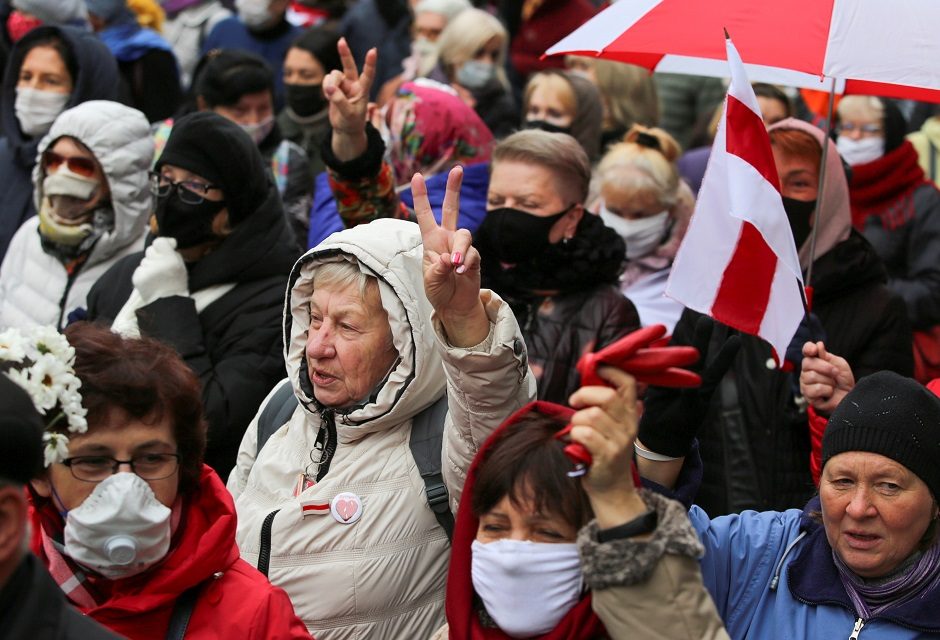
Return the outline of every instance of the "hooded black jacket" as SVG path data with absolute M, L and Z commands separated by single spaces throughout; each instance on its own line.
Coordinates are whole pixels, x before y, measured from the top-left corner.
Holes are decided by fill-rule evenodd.
M 269 182 L 267 198 L 259 208 L 239 223 L 214 251 L 190 267 L 189 290 L 195 292 L 217 284 L 236 283 L 235 287 L 198 314 L 193 298 L 176 296 L 159 299 L 137 311 L 138 325 L 142 336 L 155 338 L 173 347 L 200 378 L 209 428 L 205 461 L 225 479 L 233 466 L 242 436 L 265 396 L 285 374 L 282 352 L 282 316 L 287 278 L 299 254 L 292 233 L 287 224 L 276 188 Z M 125 257 L 106 272 L 92 288 L 88 297 L 88 320 L 111 323 L 133 291 L 132 275 L 144 256 L 142 252 Z
M 0 141 L 0 262 L 3 258 L 15 232 L 23 222 L 34 215 L 32 173 L 41 137 L 28 137 L 22 133 L 15 112 L 16 86 L 23 59 L 36 40 L 54 36 L 61 38 L 72 51 L 77 68 L 73 82 L 73 88 L 65 110 L 89 100 L 115 100 L 118 94 L 119 78 L 117 63 L 107 47 L 93 33 L 66 26 L 42 26 L 31 31 L 18 42 L 12 51 L 5 71 L 0 99 L 0 123 L 4 134 Z
M 757 337 L 741 334 L 742 346 L 732 368 L 715 392 L 709 417 L 699 432 L 700 451 L 704 466 L 703 484 L 695 501 L 712 517 L 748 509 L 781 511 L 802 506 L 816 492 L 810 473 L 810 442 L 806 411 L 794 402 L 798 372 L 788 373 L 767 366 L 772 357 L 770 345 Z M 869 243 L 854 230 L 849 237 L 815 261 L 813 310 L 825 328 L 827 350 L 848 360 L 857 380 L 878 370 L 890 370 L 909 377 L 912 373 L 911 330 L 903 300 L 886 286 L 886 269 Z M 673 343 L 690 344 L 699 314 L 687 309 L 674 330 Z M 715 347 L 733 330 L 717 323 L 711 343 Z

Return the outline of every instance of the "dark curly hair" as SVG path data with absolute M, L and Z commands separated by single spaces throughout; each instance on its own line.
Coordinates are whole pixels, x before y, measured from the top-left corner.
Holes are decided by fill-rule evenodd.
M 180 457 L 180 492 L 185 495 L 194 491 L 198 486 L 206 440 L 207 424 L 203 416 L 201 386 L 199 380 L 173 349 L 155 340 L 125 338 L 101 326 L 80 322 L 69 326 L 65 331 L 65 336 L 76 352 L 74 370 L 81 383 L 82 404 L 88 410 L 87 419 L 90 431 L 113 410 L 118 409 L 130 416 L 147 424 L 156 424 L 169 417 Z

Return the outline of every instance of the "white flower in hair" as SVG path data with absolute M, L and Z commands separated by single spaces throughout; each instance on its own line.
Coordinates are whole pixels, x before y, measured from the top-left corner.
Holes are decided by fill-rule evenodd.
M 75 376 L 74 369 L 75 351 L 64 336 L 52 327 L 34 327 L 26 329 L 9 329 L 0 333 L 0 371 L 28 393 L 38 411 L 45 418 L 44 449 L 46 466 L 64 459 L 68 454 L 68 436 L 52 429 L 66 429 L 72 433 L 83 433 L 87 431 L 86 410 L 83 406 L 80 391 L 81 381 Z

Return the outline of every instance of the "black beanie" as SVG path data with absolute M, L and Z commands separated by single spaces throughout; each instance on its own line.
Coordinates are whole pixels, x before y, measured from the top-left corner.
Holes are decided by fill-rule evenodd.
M 822 440 L 822 466 L 835 455 L 845 452 L 858 451 L 877 453 L 900 463 L 924 481 L 936 500 L 940 495 L 940 398 L 914 380 L 889 371 L 882 371 L 863 378 L 841 402 L 831 416 Z
M 40 473 L 43 461 L 42 446 L 43 421 L 26 391 L 3 374 L 0 374 L 0 479 L 24 485 Z
M 163 151 L 155 166 L 158 172 L 163 165 L 172 165 L 189 171 L 202 177 L 223 189 L 230 222 L 233 227 L 257 210 L 267 197 L 269 183 L 268 170 L 257 147 L 251 137 L 236 124 L 222 116 L 212 112 L 194 112 L 175 121 Z

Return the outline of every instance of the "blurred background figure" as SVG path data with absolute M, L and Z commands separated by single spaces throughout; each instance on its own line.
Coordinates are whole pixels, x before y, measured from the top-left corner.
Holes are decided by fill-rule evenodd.
M 518 124 L 518 109 L 505 72 L 508 33 L 498 19 L 486 12 L 478 9 L 469 9 L 462 12 L 452 19 L 444 29 L 437 43 L 437 64 L 428 76 L 454 86 L 467 104 L 474 109 L 497 139 L 501 139 L 516 129 Z
M 663 130 L 636 125 L 625 135 L 625 141 L 611 146 L 599 164 L 597 170 L 600 200 L 597 209 L 605 224 L 615 230 L 625 242 L 627 265 L 620 279 L 621 289 L 638 310 L 641 325 L 664 324 L 670 335 L 683 310 L 683 305 L 665 296 L 665 289 L 673 261 L 687 229 L 694 207 L 694 199 L 688 187 L 680 179 L 675 162 L 680 150 L 677 142 Z
M 197 69 L 189 101 L 180 111 L 180 115 L 194 111 L 212 111 L 232 121 L 250 136 L 260 151 L 283 204 L 285 213 L 292 226 L 296 229 L 295 236 L 301 239 L 305 236 L 312 197 L 313 179 L 306 154 L 301 147 L 283 137 L 275 119 L 274 76 L 271 69 L 263 59 L 246 51 L 215 51 L 208 53 Z M 155 158 L 159 157 L 173 127 L 173 119 L 162 122 L 155 130 L 156 148 Z
M 116 100 L 119 78 L 116 61 L 106 46 L 90 32 L 68 27 L 43 26 L 33 29 L 17 43 L 12 52 L 3 80 L 3 89 L 0 95 L 0 123 L 3 133 L 0 143 L 0 261 L 5 254 L 14 234 L 21 224 L 36 213 L 33 202 L 33 168 L 37 160 L 37 149 L 41 140 L 61 112 L 88 100 Z
M 232 15 L 231 11 L 223 6 L 220 0 L 162 0 L 162 6 L 167 15 L 163 26 L 162 35 L 171 46 L 179 64 L 181 85 L 185 90 L 190 87 L 193 72 L 201 56 L 204 44 L 209 34 L 218 23 Z
M 39 214 L 25 222 L 16 233 L 0 268 L 0 327 L 45 324 L 63 328 L 72 312 L 84 313 L 87 293 L 98 278 L 123 256 L 142 250 L 152 205 L 147 174 L 153 159 L 153 143 L 148 123 L 141 112 L 114 102 L 89 101 L 62 113 L 37 148 L 40 159 L 34 170 L 34 202 Z
M 928 178 L 936 184 L 940 184 L 940 162 L 938 162 L 938 147 L 940 147 L 940 105 L 931 105 L 931 107 L 924 109 L 926 117 L 918 130 L 909 134 L 907 138 L 914 146 L 918 154 L 920 166 L 925 172 Z
M 905 140 L 906 122 L 897 106 L 890 101 L 870 96 L 844 96 L 838 105 L 835 127 L 839 152 L 852 168 L 849 186 L 853 226 L 862 233 L 875 249 L 888 270 L 888 286 L 905 301 L 908 315 L 915 330 L 926 330 L 940 323 L 940 193 L 920 167 L 916 150 L 910 141 Z
M 382 84 L 396 75 L 403 61 L 410 53 L 412 13 L 410 0 L 356 0 L 349 8 L 340 21 L 339 34 L 345 38 L 352 52 L 357 68 L 361 68 L 369 49 L 376 47 L 383 62 L 385 77 L 377 77 L 371 88 L 370 98 L 375 99 Z
M 673 136 L 684 150 L 690 148 L 696 127 L 708 122 L 717 106 L 723 102 L 725 95 L 725 87 L 722 79 L 681 74 L 665 73 L 654 73 L 653 77 L 660 103 L 660 126 Z
M 200 379 L 209 432 L 206 462 L 224 477 L 232 467 L 240 440 L 265 395 L 284 374 L 281 341 L 284 281 L 298 252 L 279 197 L 255 142 L 236 124 L 213 112 L 198 112 L 177 120 L 151 176 L 150 184 L 155 203 L 151 226 L 157 237 L 144 253 L 135 253 L 121 260 L 100 278 L 89 294 L 89 319 L 107 324 L 122 334 L 152 337 L 173 347 Z
M 549 132 L 569 134 L 575 138 L 586 152 L 592 165 L 600 158 L 603 109 L 601 94 L 593 83 L 579 74 L 558 70 L 549 70 L 532 75 L 524 91 L 522 127 L 528 129 L 541 129 Z
M 301 29 L 287 21 L 286 12 L 290 0 L 236 0 L 235 4 L 237 15 L 223 19 L 214 27 L 202 44 L 202 55 L 214 49 L 235 49 L 254 53 L 266 61 L 274 74 L 275 84 L 275 103 L 278 109 L 283 105 L 283 82 L 282 67 L 288 48 L 301 33 Z
M 107 45 L 118 62 L 122 80 L 122 102 L 143 112 L 150 123 L 172 116 L 183 98 L 176 58 L 168 42 L 152 29 L 141 27 L 134 12 L 127 7 L 126 0 L 86 0 L 90 23 L 100 39 Z
M 115 640 L 119 638 L 69 606 L 62 591 L 45 570 L 39 560 L 28 550 L 29 532 L 29 511 L 25 490 L 26 485 L 42 472 L 42 436 L 44 424 L 29 395 L 20 387 L 4 375 L 0 375 L 0 509 L 0 638 L 54 638 L 64 640 Z
M 603 106 L 602 149 L 605 150 L 612 144 L 623 141 L 624 135 L 636 124 L 648 127 L 656 127 L 659 120 L 659 103 L 655 85 L 649 72 L 642 67 L 603 59 L 578 56 L 567 56 L 565 60 L 567 68 L 573 73 L 583 75 L 597 86 L 600 92 Z
M 285 593 L 272 585 L 257 570 L 240 559 L 235 540 L 236 520 L 232 498 L 217 474 L 202 463 L 206 434 L 198 379 L 171 348 L 154 340 L 126 339 L 102 327 L 77 322 L 65 331 L 74 352 L 74 373 L 80 382 L 81 404 L 87 411 L 87 431 L 69 434 L 66 450 L 46 459 L 46 470 L 30 483 L 32 548 L 72 604 L 91 619 L 126 637 L 164 638 L 181 625 L 189 636 L 292 640 L 310 639 Z M 62 421 L 51 431 L 65 433 Z
M 323 92 L 323 80 L 330 71 L 342 69 L 337 50 L 338 36 L 329 31 L 315 27 L 308 30 L 293 43 L 285 59 L 283 76 L 285 87 L 286 107 L 276 116 L 277 127 L 284 138 L 300 146 L 306 154 L 310 165 L 310 172 L 314 177 L 325 169 L 321 156 L 321 147 L 330 129 L 328 114 L 328 102 Z

